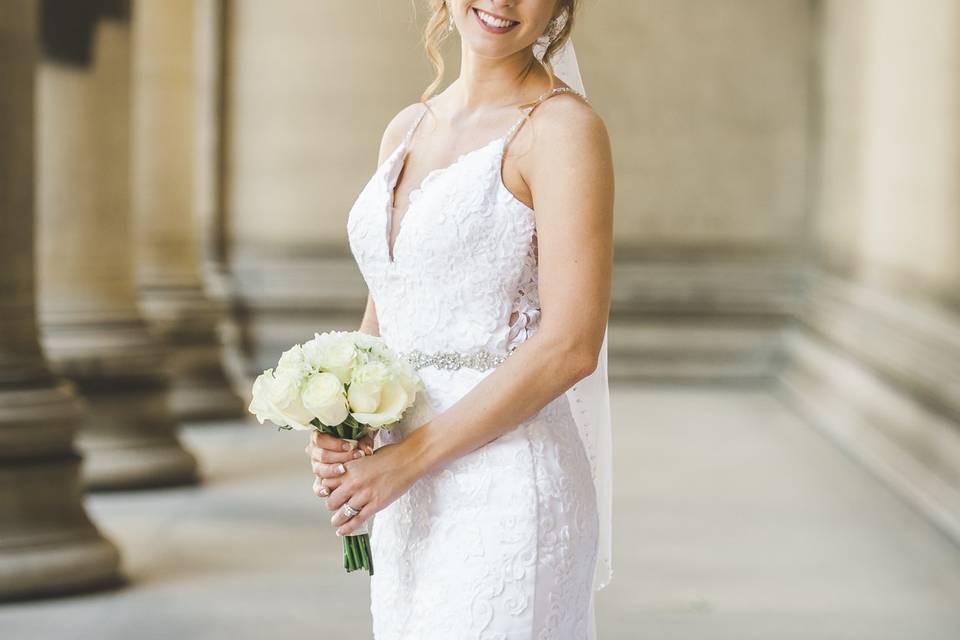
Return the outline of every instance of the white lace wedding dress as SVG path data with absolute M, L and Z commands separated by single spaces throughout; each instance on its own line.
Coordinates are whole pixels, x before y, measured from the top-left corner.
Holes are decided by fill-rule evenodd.
M 599 514 L 589 463 L 567 398 L 562 393 L 535 415 L 493 441 L 414 482 L 409 491 L 374 516 L 370 535 L 375 574 L 371 578 L 371 609 L 375 640 L 582 640 L 595 638 L 593 577 L 597 558 Z M 404 139 L 375 172 L 350 211 L 347 226 L 349 245 L 375 302 L 382 337 L 396 352 L 489 351 L 500 355 L 536 332 L 539 322 L 535 220 L 533 211 L 512 195 L 501 180 L 501 159 L 523 116 L 502 136 L 461 156 L 451 165 L 431 171 L 410 195 L 408 211 L 401 218 L 391 257 L 389 243 L 392 196 L 414 133 L 426 112 L 424 108 Z M 455 403 L 494 369 L 424 367 L 419 369 L 426 391 L 385 442 L 400 438 Z M 542 95 L 537 103 L 560 94 L 555 91 Z

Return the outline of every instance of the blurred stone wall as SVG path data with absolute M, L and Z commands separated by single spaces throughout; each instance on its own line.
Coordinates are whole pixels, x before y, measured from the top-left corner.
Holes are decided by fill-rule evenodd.
M 777 250 L 796 253 L 806 223 L 810 132 L 813 19 L 811 3 L 805 0 L 683 0 L 655 0 L 617 4 L 587 1 L 575 30 L 585 84 L 612 133 L 617 173 L 617 243 L 626 250 L 654 252 L 672 248 L 736 251 Z

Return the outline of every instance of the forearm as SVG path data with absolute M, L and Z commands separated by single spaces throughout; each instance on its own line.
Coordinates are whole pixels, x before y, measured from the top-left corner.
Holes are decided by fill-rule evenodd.
M 402 441 L 418 476 L 428 473 L 470 452 L 515 428 L 586 375 L 585 355 L 580 347 L 538 333 L 518 347 L 508 358 L 449 409 L 412 432 Z
M 371 296 L 368 293 L 368 298 L 360 326 L 358 330 L 362 333 L 373 336 L 379 336 L 379 324 L 374 302 Z

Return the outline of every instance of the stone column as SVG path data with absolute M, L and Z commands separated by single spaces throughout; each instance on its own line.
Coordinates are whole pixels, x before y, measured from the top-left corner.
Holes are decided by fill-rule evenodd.
M 116 581 L 119 558 L 118 550 L 101 536 L 84 511 L 79 476 L 79 457 L 73 447 L 73 436 L 83 415 L 83 406 L 68 383 L 53 376 L 44 361 L 38 339 L 34 297 L 34 89 L 36 54 L 36 5 L 31 2 L 0 3 L 0 600 L 42 595 L 96 587 Z
M 797 409 L 956 541 L 960 543 L 960 428 L 960 263 L 960 3 L 937 0 L 829 0 L 818 5 L 822 13 L 820 106 L 818 118 L 821 136 L 814 232 L 818 249 L 798 330 L 789 334 L 789 366 L 780 378 Z
M 138 306 L 130 223 L 130 66 L 129 5 L 121 0 L 97 3 L 44 3 L 44 55 L 39 68 L 38 109 L 40 252 L 40 305 L 44 345 L 58 372 L 73 380 L 90 404 L 90 413 L 77 440 L 85 455 L 84 476 L 88 487 L 113 489 L 178 484 L 196 480 L 196 460 L 181 446 L 175 434 L 176 423 L 168 409 L 169 375 L 163 345 L 150 333 Z
M 171 407 L 177 418 L 190 420 L 240 417 L 245 410 L 239 397 L 235 394 L 224 371 L 218 329 L 224 309 L 208 297 L 199 265 L 202 245 L 196 206 L 196 146 L 194 66 L 196 9 L 193 0 L 172 0 L 163 2 L 139 1 L 134 3 L 133 144 L 133 197 L 141 297 L 147 317 L 170 350 L 172 372 Z
M 240 385 L 239 392 L 246 403 L 250 396 L 250 382 L 247 374 L 248 360 L 244 352 L 243 313 L 235 313 L 238 287 L 229 267 L 228 246 L 229 225 L 224 204 L 224 154 L 226 149 L 224 91 L 230 74 L 225 64 L 228 42 L 226 24 L 228 0 L 195 0 L 194 49 L 195 130 L 196 134 L 194 149 L 195 208 L 203 244 L 201 269 L 208 297 L 226 311 L 221 317 L 220 332 L 224 363 L 228 377 Z

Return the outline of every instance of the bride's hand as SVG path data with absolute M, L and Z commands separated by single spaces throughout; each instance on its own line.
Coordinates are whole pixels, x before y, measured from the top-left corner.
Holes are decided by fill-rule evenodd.
M 327 500 L 327 508 L 335 513 L 331 520 L 339 535 L 348 535 L 378 511 L 383 509 L 408 490 L 417 477 L 410 462 L 410 458 L 401 442 L 384 445 L 378 448 L 375 455 L 363 457 L 343 463 L 347 471 L 336 479 L 337 485 Z M 352 507 L 361 511 L 349 520 L 340 509 L 348 500 Z
M 310 459 L 312 471 L 316 477 L 314 483 L 314 493 L 319 497 L 326 497 L 333 488 L 332 486 L 323 487 L 322 482 L 325 478 L 332 479 L 337 478 L 345 471 L 345 467 L 341 468 L 341 464 L 357 457 L 358 451 L 364 455 L 373 455 L 373 440 L 371 436 L 367 435 L 357 441 L 358 449 L 351 448 L 345 451 L 344 446 L 352 446 L 352 444 L 332 435 L 314 431 L 311 436 L 305 450 Z

